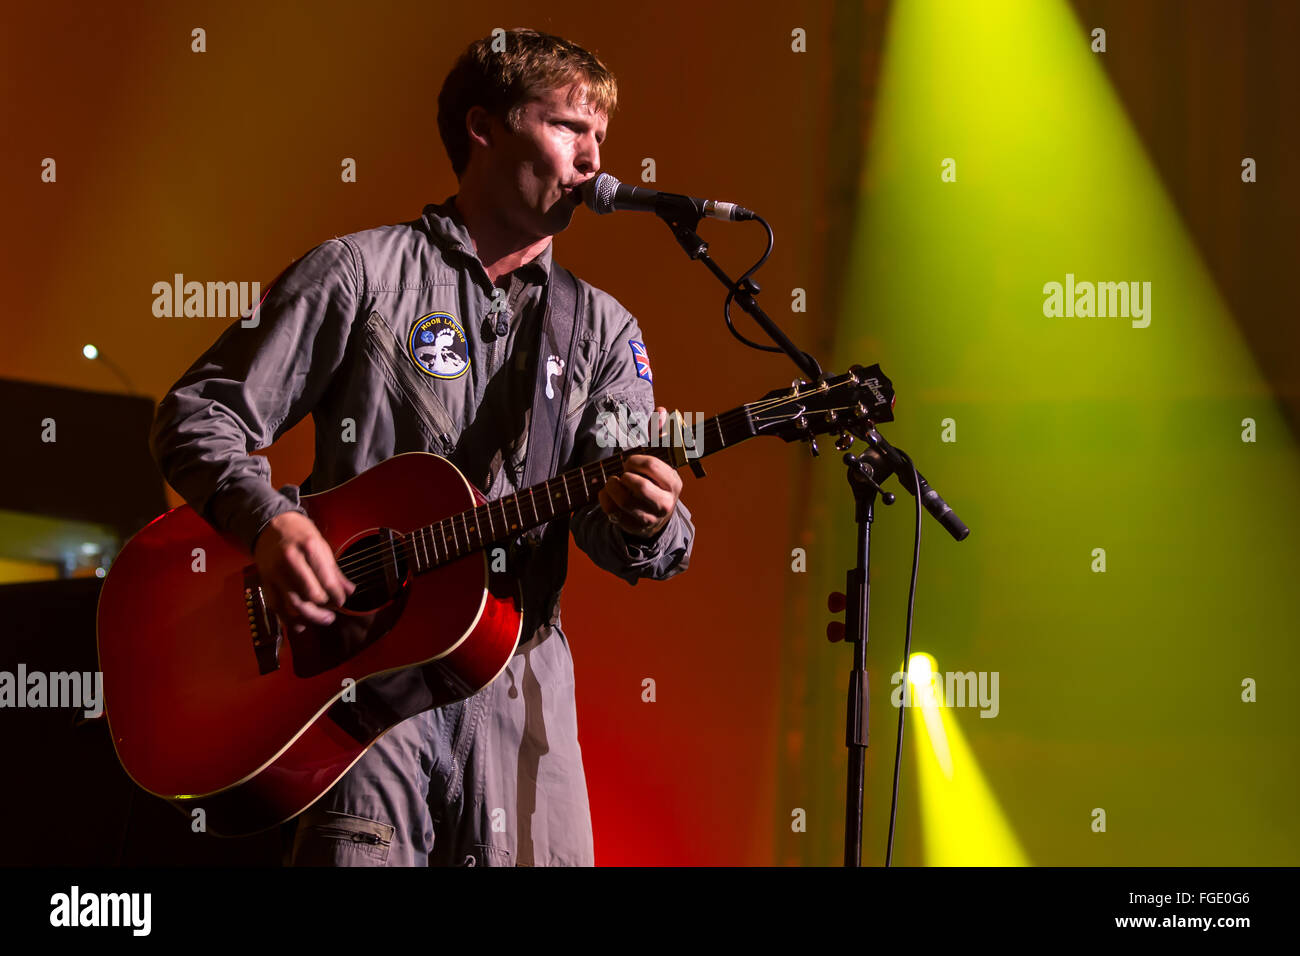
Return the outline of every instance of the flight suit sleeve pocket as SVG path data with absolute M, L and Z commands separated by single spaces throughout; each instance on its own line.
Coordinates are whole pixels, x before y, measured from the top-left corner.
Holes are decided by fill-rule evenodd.
M 300 819 L 296 839 L 295 864 L 310 866 L 337 866 L 344 865 L 385 866 L 392 845 L 395 829 L 393 825 L 381 821 L 342 812 L 326 810 L 317 811 L 309 810 Z

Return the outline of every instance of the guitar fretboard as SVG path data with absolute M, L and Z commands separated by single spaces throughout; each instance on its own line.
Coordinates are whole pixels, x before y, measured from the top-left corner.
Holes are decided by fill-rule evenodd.
M 397 541 L 417 574 L 431 570 L 439 566 L 505 541 L 563 515 L 579 511 L 596 499 L 607 480 L 623 472 L 625 459 L 632 454 L 652 455 L 672 465 L 679 460 L 680 450 L 661 446 L 639 446 L 562 473 L 544 482 L 415 530 Z M 691 456 L 701 458 L 752 437 L 755 433 L 746 405 L 702 422 L 696 431 Z

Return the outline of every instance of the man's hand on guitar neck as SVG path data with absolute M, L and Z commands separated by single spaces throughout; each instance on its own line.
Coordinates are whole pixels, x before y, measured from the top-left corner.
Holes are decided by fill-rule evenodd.
M 327 625 L 333 622 L 335 614 L 327 605 L 341 607 L 356 586 L 343 575 L 336 562 L 332 550 L 310 518 L 296 511 L 289 511 L 276 516 L 259 535 L 254 546 L 254 557 L 269 607 L 292 633 L 302 633 L 308 624 Z
M 622 474 L 611 477 L 598 496 L 601 507 L 610 520 L 628 535 L 639 538 L 652 538 L 666 526 L 674 511 L 682 489 L 682 480 L 676 471 L 658 458 L 647 455 L 630 455 L 625 460 Z M 668 415 L 666 408 L 660 407 L 656 409 L 661 437 L 664 431 Z

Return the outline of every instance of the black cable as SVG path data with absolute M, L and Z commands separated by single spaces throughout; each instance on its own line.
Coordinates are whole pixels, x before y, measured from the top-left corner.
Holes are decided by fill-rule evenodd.
M 915 596 L 919 565 L 919 555 L 922 525 L 921 494 L 915 496 L 916 504 L 916 523 L 914 541 L 914 554 L 908 604 L 903 661 L 903 688 L 904 698 L 900 701 L 897 731 L 893 785 L 885 866 L 891 867 L 897 811 L 905 712 L 909 695 L 912 689 L 910 682 L 910 647 L 913 625 Z M 921 489 L 915 465 L 907 454 L 899 450 L 898 452 L 912 469 L 914 478 L 913 487 Z
M 773 346 L 766 346 L 748 339 L 738 332 L 733 323 L 730 313 L 731 302 L 739 292 L 747 291 L 748 280 L 766 261 L 771 254 L 774 244 L 774 233 L 767 221 L 760 216 L 754 215 L 753 219 L 762 225 L 766 231 L 768 238 L 766 250 L 755 264 L 737 279 L 730 288 L 724 303 L 724 317 L 728 329 L 734 337 L 747 346 L 761 351 L 783 353 L 784 349 Z M 808 354 L 799 350 L 810 364 L 816 364 Z

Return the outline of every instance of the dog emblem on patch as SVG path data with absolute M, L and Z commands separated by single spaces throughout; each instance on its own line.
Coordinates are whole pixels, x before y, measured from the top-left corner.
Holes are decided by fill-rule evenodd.
M 468 342 L 463 328 L 452 314 L 445 312 L 434 312 L 415 320 L 408 336 L 408 353 L 418 368 L 426 374 L 441 379 L 455 379 L 464 374 L 470 366 Z
M 564 360 L 554 355 L 550 355 L 547 359 L 547 369 L 545 394 L 548 399 L 553 400 L 555 396 L 552 386 L 552 376 L 562 375 L 565 364 Z

